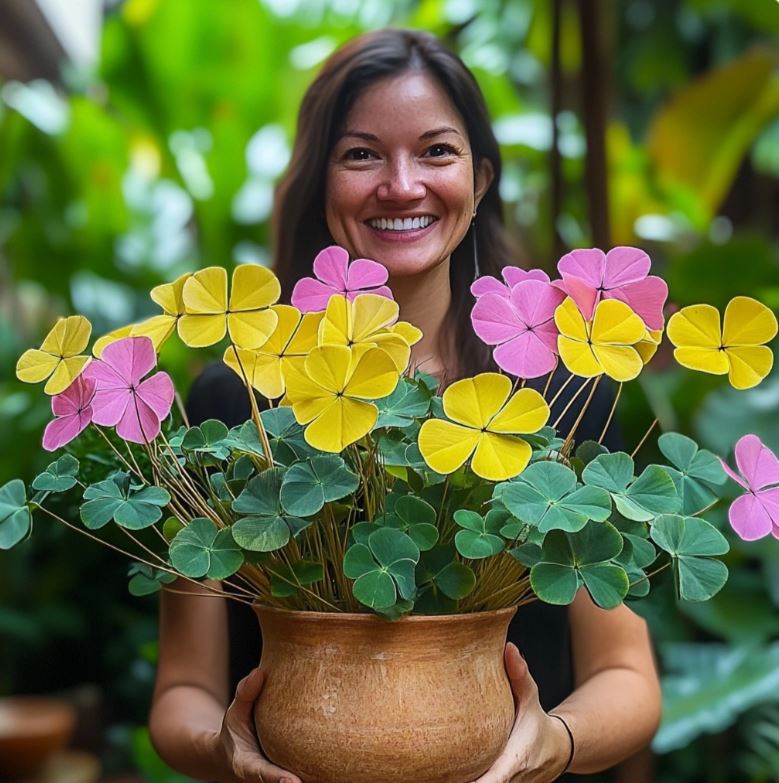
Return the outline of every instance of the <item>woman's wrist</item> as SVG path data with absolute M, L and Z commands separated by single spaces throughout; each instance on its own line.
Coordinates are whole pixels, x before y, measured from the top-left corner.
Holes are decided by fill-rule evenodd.
M 547 713 L 547 735 L 550 740 L 548 746 L 549 763 L 547 768 L 554 776 L 551 780 L 555 780 L 569 770 L 574 759 L 575 749 L 575 742 L 568 721 L 561 716 L 554 713 Z

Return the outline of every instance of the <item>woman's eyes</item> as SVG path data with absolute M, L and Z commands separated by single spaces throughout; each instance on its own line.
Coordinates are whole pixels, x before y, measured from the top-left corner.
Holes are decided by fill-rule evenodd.
M 452 145 L 445 143 L 436 143 L 425 150 L 425 156 L 438 158 L 458 154 L 459 150 Z M 346 151 L 343 157 L 345 160 L 358 162 L 370 160 L 372 158 L 378 157 L 377 153 L 367 148 L 353 148 Z

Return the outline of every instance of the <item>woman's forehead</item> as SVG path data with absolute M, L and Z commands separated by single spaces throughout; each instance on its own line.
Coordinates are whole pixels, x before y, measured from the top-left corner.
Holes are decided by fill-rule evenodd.
M 465 136 L 466 131 L 463 119 L 445 90 L 435 78 L 425 72 L 411 72 L 380 80 L 366 88 L 356 100 L 347 115 L 342 135 L 361 135 L 369 134 L 380 139 L 399 131 L 413 134 L 417 137 L 422 138 L 444 130 Z

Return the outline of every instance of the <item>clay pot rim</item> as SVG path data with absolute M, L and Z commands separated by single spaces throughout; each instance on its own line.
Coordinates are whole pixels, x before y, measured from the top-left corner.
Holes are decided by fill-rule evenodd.
M 469 619 L 474 621 L 479 619 L 504 616 L 511 617 L 516 613 L 518 607 L 514 606 L 491 610 L 451 614 L 429 615 L 407 615 L 396 620 L 386 620 L 374 613 L 368 612 L 321 612 L 306 610 L 297 610 L 271 606 L 255 601 L 252 605 L 253 610 L 259 615 L 263 613 L 270 615 L 283 616 L 293 615 L 304 621 L 319 621 L 327 619 L 336 619 L 351 623 L 369 623 L 409 624 L 425 622 L 444 625 L 463 622 Z

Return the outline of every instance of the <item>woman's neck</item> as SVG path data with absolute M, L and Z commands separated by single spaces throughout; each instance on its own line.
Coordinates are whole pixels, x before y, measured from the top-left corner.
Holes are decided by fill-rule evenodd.
M 414 325 L 424 333 L 422 339 L 411 349 L 411 367 L 440 377 L 445 374 L 444 358 L 442 354 L 442 338 L 447 315 L 451 304 L 451 290 L 449 274 L 449 260 L 419 274 L 400 278 L 391 278 L 389 284 L 400 307 L 400 318 Z

